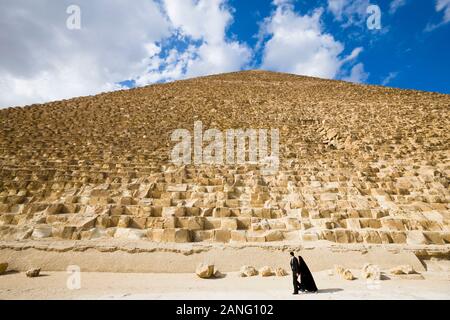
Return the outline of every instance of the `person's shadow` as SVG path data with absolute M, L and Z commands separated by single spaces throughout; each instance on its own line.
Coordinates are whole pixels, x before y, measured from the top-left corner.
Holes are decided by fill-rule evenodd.
M 340 288 L 330 288 L 328 289 L 320 289 L 319 288 L 318 293 L 334 293 L 339 292 L 344 290 Z

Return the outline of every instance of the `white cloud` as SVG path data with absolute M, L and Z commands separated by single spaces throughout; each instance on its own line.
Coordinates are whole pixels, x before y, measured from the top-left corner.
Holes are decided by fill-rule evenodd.
M 406 0 L 392 0 L 389 7 L 389 13 L 392 14 L 396 13 L 398 9 L 406 5 Z
M 446 23 L 450 21 L 450 0 L 437 0 L 436 5 L 436 11 L 441 12 L 439 11 L 444 11 L 444 13 L 443 22 Z
M 7 93 L 0 96 L 0 107 L 38 103 L 78 96 L 94 94 L 102 91 L 115 89 L 119 87 L 116 83 L 127 79 L 135 73 L 145 72 L 147 56 L 158 40 L 169 35 L 169 24 L 156 3 L 145 0 L 135 0 L 131 3 L 119 0 L 76 1 L 81 9 L 81 30 L 68 30 L 65 23 L 69 16 L 66 12 L 67 7 L 74 2 L 70 0 L 53 1 L 49 0 L 32 1 L 22 0 L 2 0 L 0 7 L 0 90 Z
M 384 86 L 388 85 L 390 82 L 398 76 L 398 72 L 391 72 L 386 76 L 387 77 L 383 79 L 382 84 Z
M 352 25 L 358 25 L 362 26 L 366 21 L 367 13 L 367 9 L 370 4 L 370 0 L 328 0 L 327 10 L 333 14 L 335 19 L 341 22 L 343 27 L 348 27 Z
M 431 23 L 427 24 L 426 28 L 425 29 L 426 32 L 430 32 L 450 22 L 450 0 L 436 0 L 436 3 L 435 8 L 436 12 L 440 12 L 443 11 L 443 18 L 441 22 L 436 24 Z
M 38 103 L 84 95 L 88 95 L 120 88 L 119 82 L 134 78 L 139 86 L 159 81 L 172 80 L 201 75 L 239 70 L 249 62 L 252 52 L 246 45 L 226 38 L 226 29 L 232 22 L 232 10 L 225 5 L 225 0 L 136 0 L 130 1 L 116 0 L 76 1 L 81 8 L 81 30 L 66 29 L 67 7 L 74 2 L 70 0 L 53 1 L 1 0 L 0 5 L 0 91 L 8 93 L 0 95 L 0 107 Z M 168 39 L 177 39 L 185 43 L 185 50 L 173 45 Z
M 351 70 L 350 75 L 347 76 L 342 78 L 342 80 L 347 81 L 358 83 L 362 83 L 368 79 L 369 74 L 364 71 L 364 65 L 361 63 L 359 63 L 354 66 L 353 66 Z
M 227 39 L 226 34 L 227 27 L 232 23 L 232 11 L 226 4 L 224 0 L 164 0 L 163 4 L 169 20 L 178 36 L 176 40 L 184 44 L 188 48 L 182 49 L 173 49 L 167 57 L 161 56 L 155 57 L 151 60 L 158 60 L 159 64 L 154 64 L 147 74 L 136 77 L 136 83 L 140 85 L 148 84 L 157 81 L 166 81 L 184 78 L 234 71 L 242 69 L 251 61 L 252 51 L 247 45 Z
M 343 68 L 344 64 L 348 63 L 356 59 L 362 50 L 362 48 L 356 48 L 348 57 L 341 57 L 344 50 L 344 45 L 338 41 L 330 34 L 324 32 L 320 21 L 323 11 L 320 9 L 315 10 L 311 15 L 300 15 L 295 12 L 293 7 L 289 1 L 279 2 L 272 16 L 267 18 L 262 26 L 263 30 L 262 34 L 271 37 L 264 45 L 263 54 L 262 68 L 272 70 L 325 78 L 336 78 L 344 73 Z

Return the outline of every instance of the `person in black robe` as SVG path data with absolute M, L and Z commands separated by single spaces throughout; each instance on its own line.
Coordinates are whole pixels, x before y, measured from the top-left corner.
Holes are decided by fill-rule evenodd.
M 299 265 L 298 267 L 299 271 L 298 272 L 300 276 L 300 286 L 299 288 L 301 291 L 316 292 L 318 291 L 313 276 L 304 260 L 300 255 L 298 258 Z
M 293 294 L 298 294 L 300 284 L 298 281 L 299 269 L 299 265 L 298 261 L 293 252 L 290 252 L 291 257 L 290 264 L 291 269 L 293 278 L 293 284 L 294 290 Z

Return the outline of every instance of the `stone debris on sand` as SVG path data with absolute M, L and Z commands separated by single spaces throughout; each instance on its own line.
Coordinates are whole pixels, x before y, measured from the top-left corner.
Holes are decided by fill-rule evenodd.
M 202 263 L 197 266 L 196 271 L 195 271 L 197 276 L 203 279 L 208 279 L 213 277 L 215 272 L 215 267 L 213 266 L 215 265 Z
M 405 274 L 407 275 L 411 274 L 415 274 L 416 272 L 411 265 L 401 265 L 390 269 L 389 272 L 394 275 L 401 275 Z
M 304 243 L 322 241 L 344 244 L 423 245 L 446 245 L 450 243 L 448 145 L 450 137 L 450 95 L 354 84 L 264 71 L 248 71 L 200 78 L 25 107 L 0 109 L 0 240 L 55 239 L 72 240 L 109 239 L 113 238 L 175 243 L 195 242 L 250 243 L 297 241 Z M 217 165 L 175 165 L 170 162 L 172 131 L 181 128 L 193 129 L 194 121 L 202 121 L 204 129 L 255 128 L 279 128 L 281 137 L 279 170 L 270 175 L 262 175 L 262 166 L 254 163 Z
M 38 277 L 40 274 L 41 269 L 39 268 L 33 268 L 28 270 L 27 270 L 25 274 L 26 274 L 26 276 L 31 278 L 36 277 Z
M 240 276 L 243 277 L 250 277 L 258 275 L 258 271 L 254 267 L 250 266 L 242 266 L 240 270 Z

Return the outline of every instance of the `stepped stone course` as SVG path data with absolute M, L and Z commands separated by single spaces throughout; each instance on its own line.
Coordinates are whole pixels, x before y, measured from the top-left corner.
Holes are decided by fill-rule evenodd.
M 342 244 L 365 243 L 369 244 L 446 245 L 450 244 L 450 95 L 352 84 L 343 82 L 259 71 L 249 71 L 200 78 L 26 107 L 0 110 L 0 240 L 29 240 L 50 238 L 72 240 L 111 239 L 130 239 L 165 243 L 202 242 L 233 243 L 255 243 L 293 241 L 308 243 L 323 240 Z M 263 175 L 261 166 L 254 164 L 230 165 L 193 165 L 177 166 L 168 161 L 174 144 L 169 138 L 174 129 L 184 128 L 192 132 L 194 121 L 203 121 L 203 127 L 224 130 L 231 128 L 278 128 L 280 132 L 280 169 L 272 174 Z

